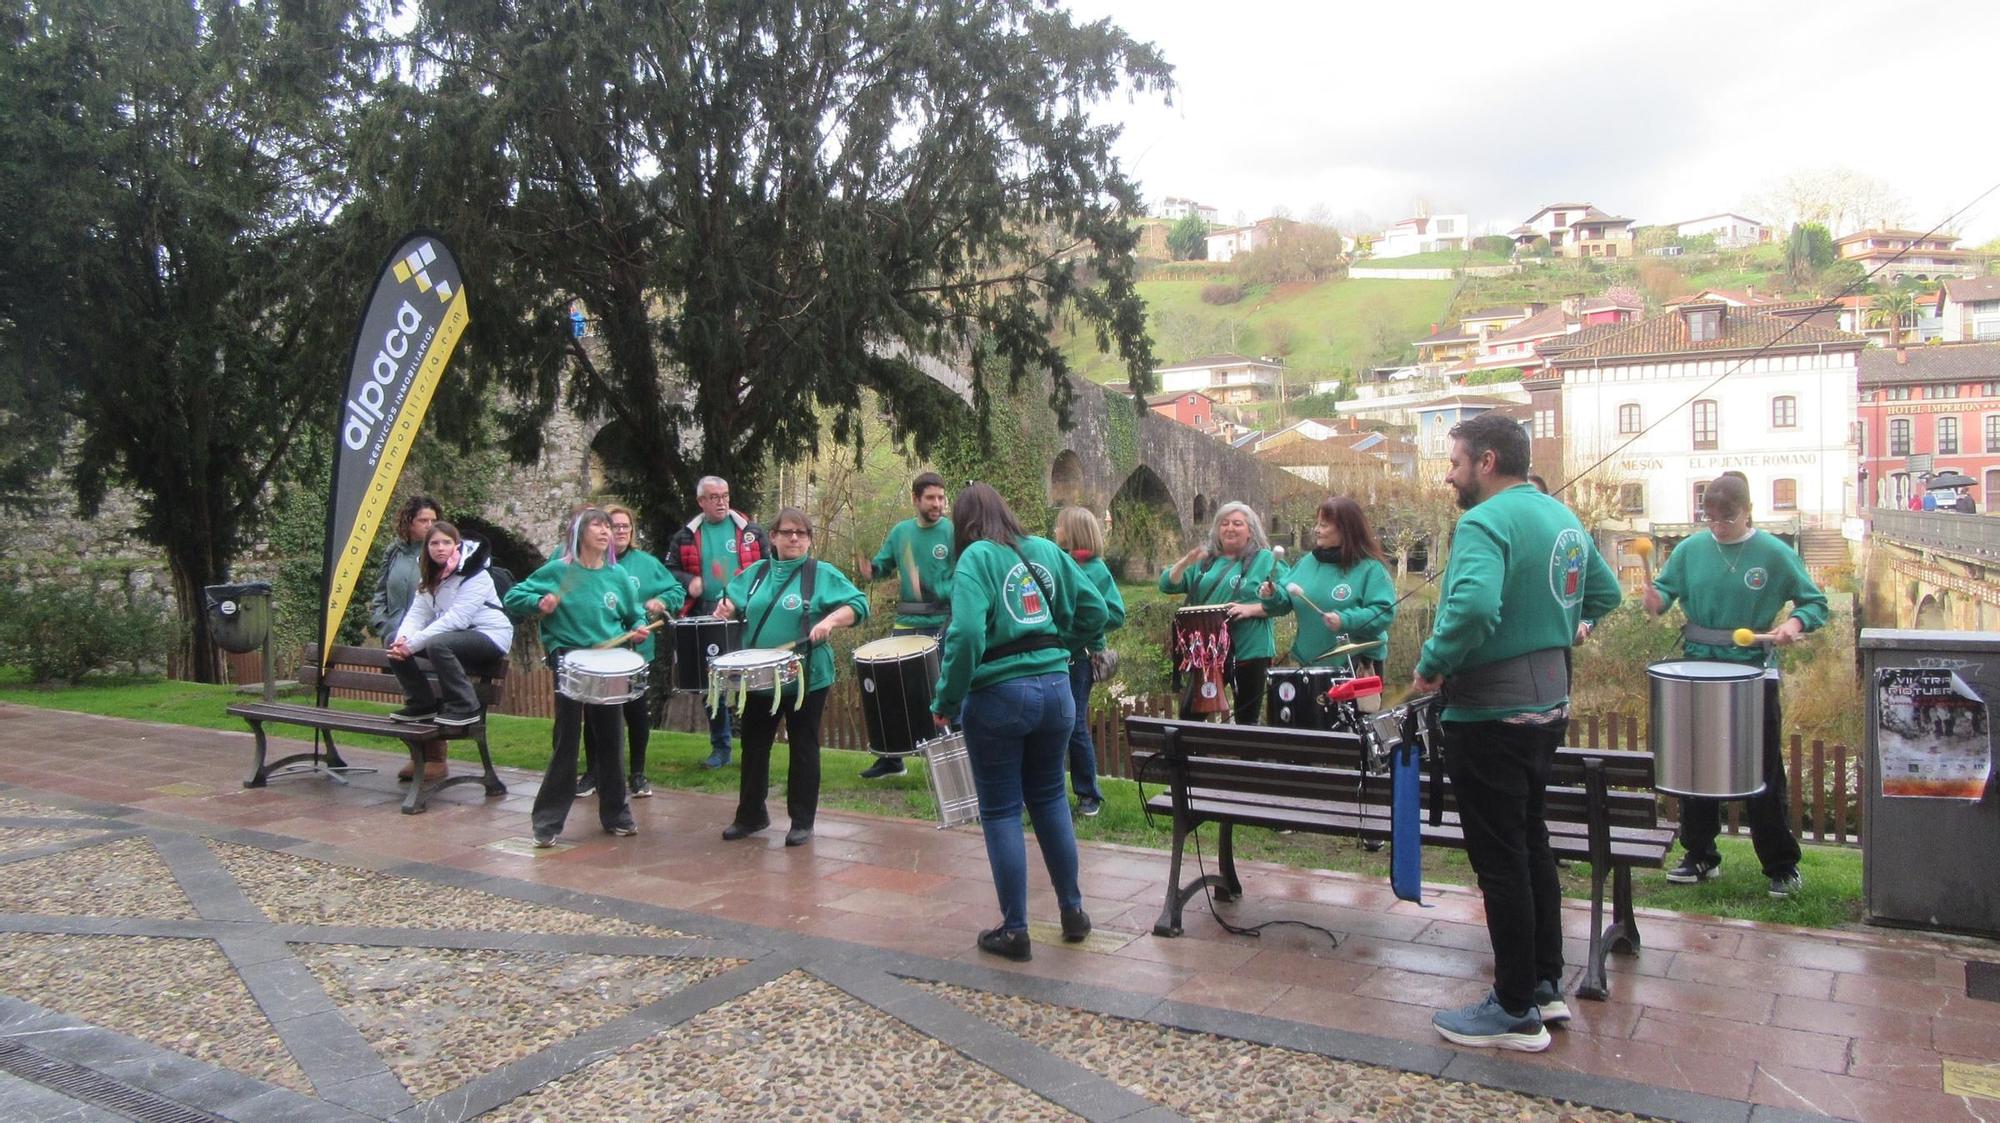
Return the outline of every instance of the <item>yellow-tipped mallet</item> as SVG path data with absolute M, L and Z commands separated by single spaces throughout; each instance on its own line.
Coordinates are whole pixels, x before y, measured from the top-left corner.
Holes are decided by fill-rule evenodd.
M 1645 581 L 1650 585 L 1653 579 L 1652 556 L 1654 547 L 1653 541 L 1648 537 L 1640 537 L 1633 541 L 1630 548 L 1641 560 Z
M 1740 647 L 1747 647 L 1775 643 L 1775 633 L 1758 633 L 1746 627 L 1737 629 L 1733 633 L 1734 643 Z

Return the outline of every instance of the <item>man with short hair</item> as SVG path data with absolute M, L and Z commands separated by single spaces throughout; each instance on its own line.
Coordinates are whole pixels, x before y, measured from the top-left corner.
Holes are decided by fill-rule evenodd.
M 732 577 L 755 562 L 772 556 L 770 544 L 762 528 L 731 507 L 729 484 L 718 476 L 705 476 L 697 483 L 696 496 L 700 512 L 674 533 L 664 561 L 686 590 L 685 615 L 710 615 Z M 720 706 L 709 718 L 712 752 L 702 765 L 712 770 L 729 764 L 732 755 L 730 711 Z
M 864 582 L 894 573 L 899 576 L 898 601 L 891 635 L 921 635 L 940 638 L 948 619 L 951 574 L 954 562 L 952 522 L 945 514 L 949 504 L 942 476 L 928 470 L 914 478 L 911 490 L 916 516 L 898 523 L 889 532 L 875 558 L 861 560 L 860 572 Z M 880 756 L 859 775 L 866 780 L 905 774 L 906 768 L 900 757 Z
M 1465 848 L 1480 883 L 1495 962 L 1495 988 L 1479 1003 L 1434 1015 L 1433 1024 L 1446 1039 L 1468 1046 L 1540 1051 L 1551 1042 L 1544 1023 L 1569 1019 L 1562 995 L 1561 889 L 1548 835 L 1544 801 L 1554 756 L 1566 730 L 1569 706 L 1568 652 L 1583 618 L 1598 618 L 1620 603 L 1617 580 L 1570 509 L 1528 483 L 1529 440 L 1516 421 L 1488 412 L 1454 426 L 1449 483 L 1464 514 L 1456 525 L 1432 633 L 1421 648 L 1413 676 L 1412 691 L 1443 694 L 1443 758 L 1459 808 Z

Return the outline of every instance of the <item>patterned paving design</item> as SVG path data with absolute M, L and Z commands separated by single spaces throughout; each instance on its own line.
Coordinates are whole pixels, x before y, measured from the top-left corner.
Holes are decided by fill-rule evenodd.
M 195 919 L 198 915 L 167 865 L 148 838 L 130 837 L 0 866 L 0 910 L 54 916 L 114 916 L 159 919 Z M 95 836 L 81 833 L 74 837 L 86 840 Z

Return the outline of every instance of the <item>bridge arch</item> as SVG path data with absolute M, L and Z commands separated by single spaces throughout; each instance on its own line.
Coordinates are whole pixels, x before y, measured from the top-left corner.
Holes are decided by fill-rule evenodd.
M 1948 630 L 1950 626 L 1949 613 L 1942 594 L 1923 596 L 1918 604 L 1914 624 L 1915 628 L 1925 630 Z
M 1129 579 L 1138 579 L 1162 567 L 1180 551 L 1185 532 L 1173 494 L 1162 478 L 1150 467 L 1140 464 L 1121 483 L 1111 502 L 1111 522 L 1107 553 Z
M 1085 474 L 1082 460 L 1073 450 L 1065 448 L 1059 451 L 1050 465 L 1047 498 L 1049 505 L 1056 507 L 1075 505 L 1089 506 L 1085 491 Z

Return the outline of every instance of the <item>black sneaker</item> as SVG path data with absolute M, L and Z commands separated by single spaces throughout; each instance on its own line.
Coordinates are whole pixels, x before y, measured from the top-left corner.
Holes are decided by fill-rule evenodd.
M 434 704 L 429 706 L 408 705 L 392 712 L 388 715 L 392 721 L 411 723 L 417 723 L 430 721 L 438 716 L 438 707 Z
M 596 783 L 593 776 L 586 774 L 580 776 L 577 782 L 574 795 L 579 799 L 596 794 Z
M 1768 893 L 1771 898 L 1782 899 L 1788 898 L 1802 889 L 1802 877 L 1795 867 L 1791 872 L 1768 878 Z
M 1018 962 L 1026 962 L 1032 958 L 1031 942 L 1027 930 L 1009 931 L 997 928 L 980 932 L 976 942 L 981 950 Z
M 1680 863 L 1666 874 L 1666 881 L 1676 884 L 1693 884 L 1708 880 L 1719 873 L 1720 858 L 1697 858 L 1691 855 L 1685 855 Z
M 535 832 L 533 836 L 533 844 L 535 848 L 550 848 L 555 844 L 556 835 L 552 833 Z
M 605 828 L 608 834 L 620 837 L 627 837 L 636 836 L 638 830 L 635 824 L 627 823 Z
M 630 777 L 628 795 L 632 799 L 649 798 L 654 794 L 646 775 L 640 774 L 635 774 Z
M 478 710 L 466 711 L 452 711 L 448 710 L 439 714 L 435 719 L 435 724 L 447 727 L 466 727 L 478 724 L 481 720 L 481 714 Z
M 861 778 L 870 780 L 906 774 L 906 768 L 901 758 L 881 757 L 872 765 L 859 774 Z
M 1087 913 L 1081 907 L 1074 909 L 1061 909 L 1061 928 L 1065 942 L 1081 942 L 1087 939 L 1092 929 L 1092 923 Z
M 1078 805 L 1078 813 L 1084 817 L 1096 817 L 1101 813 L 1102 803 L 1100 799 L 1086 797 L 1079 800 Z

